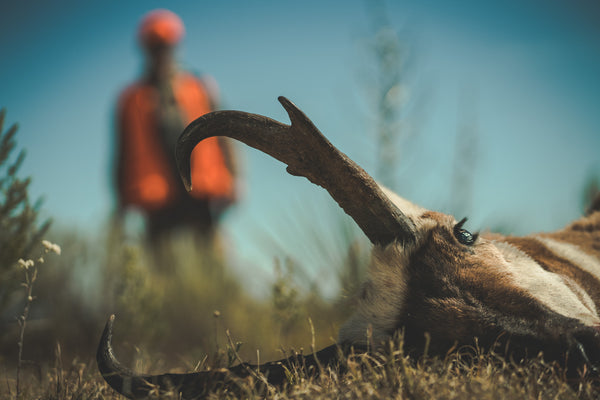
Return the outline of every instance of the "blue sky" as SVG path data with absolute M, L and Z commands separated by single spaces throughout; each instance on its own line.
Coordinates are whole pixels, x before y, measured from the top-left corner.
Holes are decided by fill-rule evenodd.
M 0 106 L 8 108 L 7 121 L 19 123 L 18 143 L 28 151 L 21 174 L 33 176 L 32 195 L 44 197 L 44 214 L 53 217 L 57 225 L 100 230 L 112 208 L 109 169 L 114 102 L 120 89 L 137 77 L 142 65 L 134 36 L 139 18 L 148 10 L 165 6 L 181 15 L 188 31 L 178 57 L 183 66 L 214 76 L 220 85 L 224 107 L 262 114 L 287 122 L 286 116 L 276 99 L 281 94 L 293 100 L 329 139 L 370 172 L 376 166 L 367 90 L 369 59 L 365 57 L 365 41 L 370 34 L 366 1 L 231 1 L 214 2 L 160 1 L 101 2 L 53 1 L 14 2 L 3 5 L 0 17 Z M 579 215 L 582 184 L 591 172 L 600 173 L 600 28 L 600 9 L 592 1 L 580 0 L 570 2 L 526 0 L 494 1 L 387 1 L 388 17 L 410 48 L 411 75 L 406 84 L 414 105 L 405 122 L 419 135 L 403 150 L 400 194 L 427 207 L 449 212 L 456 132 L 465 109 L 460 97 L 467 87 L 475 95 L 467 114 L 472 116 L 478 132 L 478 162 L 474 176 L 470 223 L 472 227 L 510 226 L 518 233 L 556 229 Z M 225 226 L 242 259 L 257 259 L 265 252 L 255 232 L 265 232 L 291 244 L 302 228 L 286 221 L 303 206 L 305 214 L 337 212 L 323 191 L 286 174 L 282 164 L 241 145 L 245 174 L 245 198 L 227 217 Z

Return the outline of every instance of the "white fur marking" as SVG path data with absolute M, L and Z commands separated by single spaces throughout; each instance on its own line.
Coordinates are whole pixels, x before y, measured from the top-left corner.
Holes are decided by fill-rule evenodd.
M 535 236 L 536 239 L 542 243 L 555 254 L 569 261 L 583 270 L 593 275 L 596 279 L 600 281 L 600 260 L 597 258 L 584 252 L 577 246 L 573 244 L 559 241 L 547 237 L 539 236 Z
M 589 297 L 577 283 L 567 278 L 545 270 L 529 256 L 515 247 L 505 242 L 494 241 L 495 245 L 502 254 L 506 262 L 506 271 L 513 277 L 515 285 L 525 290 L 543 304 L 555 312 L 567 317 L 579 319 L 584 324 L 590 326 L 596 326 L 600 324 L 600 320 L 595 309 L 588 306 L 593 303 Z

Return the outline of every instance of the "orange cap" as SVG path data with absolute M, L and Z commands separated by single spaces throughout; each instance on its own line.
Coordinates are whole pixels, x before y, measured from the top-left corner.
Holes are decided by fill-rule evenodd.
M 177 14 L 165 9 L 157 9 L 147 13 L 143 18 L 139 28 L 139 38 L 141 43 L 146 46 L 159 44 L 168 45 L 174 45 L 178 43 L 183 36 L 185 31 L 183 23 Z

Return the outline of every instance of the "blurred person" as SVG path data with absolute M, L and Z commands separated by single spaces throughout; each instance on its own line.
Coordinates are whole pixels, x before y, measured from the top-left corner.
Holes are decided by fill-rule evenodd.
M 201 79 L 190 73 L 179 69 L 175 60 L 174 53 L 184 34 L 184 25 L 177 15 L 167 10 L 154 10 L 144 16 L 139 27 L 138 39 L 145 56 L 145 69 L 142 77 L 122 92 L 117 105 L 115 175 L 117 202 L 117 214 L 120 220 L 128 208 L 136 208 L 145 215 L 147 235 L 151 245 L 156 245 L 168 234 L 181 227 L 190 227 L 205 240 L 212 239 L 216 226 L 223 211 L 235 201 L 235 188 L 234 159 L 230 143 L 221 138 L 206 139 L 194 149 L 191 159 L 193 191 L 187 194 L 178 173 L 174 156 L 177 139 L 187 124 L 204 114 L 214 110 L 218 107 L 218 89 L 215 80 L 207 76 Z

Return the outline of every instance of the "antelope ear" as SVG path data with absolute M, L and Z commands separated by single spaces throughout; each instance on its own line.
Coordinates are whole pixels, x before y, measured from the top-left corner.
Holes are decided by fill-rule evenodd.
M 586 215 L 590 215 L 594 213 L 595 212 L 599 212 L 600 210 L 600 192 L 597 192 L 593 197 L 591 202 L 586 211 Z

